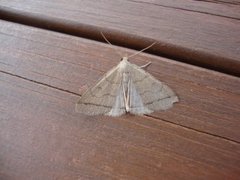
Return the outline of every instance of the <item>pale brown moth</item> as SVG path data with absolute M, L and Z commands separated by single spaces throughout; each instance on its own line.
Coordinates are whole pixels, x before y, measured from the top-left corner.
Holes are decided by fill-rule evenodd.
M 169 87 L 162 82 L 158 80 L 143 69 L 144 68 L 151 64 L 149 63 L 143 66 L 138 66 L 129 62 L 127 58 L 134 56 L 152 46 L 153 44 L 148 47 L 135 54 L 128 57 L 123 57 L 118 65 L 114 67 L 108 72 L 104 75 L 102 79 L 94 86 L 86 91 L 81 97 L 76 106 L 76 111 L 88 115 L 98 115 L 119 116 L 128 113 L 140 115 L 149 114 L 155 111 L 168 109 L 172 107 L 174 103 L 179 101 L 178 97 Z M 109 44 L 111 44 L 106 38 L 102 33 L 102 35 Z

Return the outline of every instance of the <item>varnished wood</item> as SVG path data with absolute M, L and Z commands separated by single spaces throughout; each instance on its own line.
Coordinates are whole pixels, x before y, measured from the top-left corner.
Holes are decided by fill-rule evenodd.
M 200 0 L 206 2 L 210 2 L 220 4 L 235 5 L 240 5 L 240 2 L 237 0 Z
M 1 57 L 0 62 L 0 166 L 0 179 L 7 180 L 44 179 L 198 179 L 238 179 L 240 175 L 240 138 L 239 133 L 240 79 L 232 76 L 154 56 L 145 54 L 134 57 L 131 61 L 140 65 L 149 61 L 153 64 L 147 69 L 150 73 L 170 86 L 180 96 L 180 102 L 171 109 L 165 112 L 158 112 L 145 117 L 127 115 L 119 118 L 113 118 L 104 116 L 88 117 L 74 112 L 74 106 L 84 89 L 94 83 L 107 71 L 119 62 L 119 58 L 111 46 L 102 43 L 7 22 L 1 20 L 0 37 L 1 41 L 0 48 Z M 133 53 L 132 50 L 116 47 L 122 55 Z
M 49 179 L 160 179 L 238 179 L 240 160 L 239 158 L 240 148 L 239 144 L 231 142 L 205 134 L 196 132 L 176 125 L 172 125 L 163 121 L 146 117 L 130 116 L 124 116 L 119 118 L 101 117 L 88 117 L 77 114 L 73 111 L 75 103 L 79 97 L 71 94 L 1 73 L 0 79 L 1 99 L 0 103 L 1 111 L 0 151 L 1 161 L 1 166 L 0 177 L 4 180 Z
M 79 90 L 96 82 L 102 75 L 119 62 L 120 58 L 115 52 L 113 48 L 100 43 L 94 43 L 90 41 L 48 32 L 33 28 L 28 28 L 24 26 L 17 26 L 11 23 L 2 22 L 4 26 L 1 30 L 0 36 L 4 43 L 0 45 L 3 58 L 1 66 L 1 70 L 27 79 L 52 86 L 76 94 L 80 94 Z M 166 120 L 202 131 L 212 133 L 236 141 L 240 141 L 238 120 L 236 118 L 239 114 L 238 108 L 240 104 L 239 98 L 240 90 L 240 79 L 219 73 L 213 72 L 164 59 L 153 56 L 141 55 L 131 60 L 139 64 L 144 64 L 149 61 L 153 63 L 148 69 L 152 74 L 168 84 L 179 94 L 181 101 L 178 106 L 179 107 L 162 114 Z M 118 48 L 121 54 L 131 54 L 129 50 Z M 221 114 L 224 113 L 225 118 Z
M 167 8 L 172 8 L 172 9 L 189 11 L 197 13 L 208 14 L 228 18 L 240 20 L 240 12 L 239 7 L 240 3 L 236 1 L 220 1 L 218 0 L 214 2 L 215 1 L 208 0 L 210 1 L 204 0 L 199 1 L 189 0 L 177 0 L 179 1 L 171 0 L 167 0 L 169 1 L 163 0 L 157 0 L 159 1 L 153 0 L 129 0 L 138 3 L 148 4 L 160 6 Z
M 1 18 L 43 28 L 88 38 L 103 41 L 99 31 L 103 31 L 113 43 L 130 48 L 139 49 L 148 45 L 155 40 L 159 43 L 148 52 L 181 61 L 240 76 L 239 45 L 240 30 L 239 19 L 239 5 L 232 1 L 227 4 L 222 3 L 187 1 L 161 1 L 155 3 L 140 1 L 75 1 L 66 4 L 65 1 L 48 1 L 44 0 L 38 1 L 24 1 L 24 2 L 13 0 L 11 1 L 1 0 L 0 13 Z

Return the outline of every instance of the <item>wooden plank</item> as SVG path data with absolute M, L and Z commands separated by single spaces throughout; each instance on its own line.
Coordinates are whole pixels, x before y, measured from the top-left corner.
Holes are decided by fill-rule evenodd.
M 167 8 L 174 8 L 187 11 L 191 11 L 193 12 L 207 14 L 229 18 L 240 20 L 240 12 L 239 7 L 240 3 L 238 1 L 238 5 L 237 3 L 233 1 L 229 2 L 224 2 L 224 3 L 218 0 L 218 2 L 210 1 L 203 1 L 183 0 L 177 0 L 179 1 L 171 0 L 167 0 L 169 1 L 163 0 L 157 0 L 159 1 L 153 0 L 128 0 L 131 1 L 139 3 L 148 4 L 149 4 L 166 7 Z
M 159 179 L 228 179 L 237 180 L 240 175 L 240 144 L 202 133 L 176 125 L 149 117 L 131 116 L 124 116 L 117 118 L 113 118 L 104 116 L 90 117 L 74 113 L 74 104 L 80 96 L 52 88 L 4 73 L 0 73 L 0 95 L 1 99 L 0 104 L 0 155 L 1 159 L 0 164 L 0 179 L 8 180 L 43 179 L 127 179 L 131 180 L 146 179 L 152 180 Z
M 181 1 L 178 2 L 172 1 L 165 2 L 161 1 L 155 4 L 142 1 L 74 1 L 70 3 L 66 3 L 66 1 L 44 1 L 46 0 L 36 1 L 28 0 L 23 2 L 14 0 L 10 1 L 5 0 L 1 0 L 0 15 L 2 19 L 6 19 L 52 30 L 89 38 L 97 40 L 102 40 L 99 31 L 105 32 L 111 41 L 122 46 L 138 49 L 146 46 L 153 41 L 158 41 L 157 45 L 149 51 L 149 52 L 181 61 L 240 76 L 239 45 L 240 30 L 239 19 L 239 5 L 190 1 L 189 2 Z
M 207 2 L 211 2 L 221 4 L 225 4 L 232 5 L 230 4 L 236 5 L 240 5 L 240 4 L 239 0 L 201 0 Z
M 83 90 L 97 81 L 102 75 L 119 62 L 119 58 L 116 54 L 113 48 L 98 42 L 88 40 L 60 34 L 1 21 L 0 38 L 2 43 L 0 45 L 0 51 L 2 55 L 0 62 L 0 71 L 35 82 L 43 84 L 49 87 L 53 87 L 73 94 L 80 95 Z M 209 134 L 235 142 L 240 142 L 239 128 L 240 87 L 240 79 L 235 77 L 181 63 L 175 62 L 168 59 L 143 54 L 130 60 L 139 65 L 150 61 L 154 64 L 149 67 L 148 71 L 160 80 L 162 80 L 176 91 L 180 98 L 180 103 L 176 104 L 170 111 L 154 113 L 152 117 L 185 127 L 200 132 Z M 117 47 L 122 54 L 133 53 L 133 51 Z

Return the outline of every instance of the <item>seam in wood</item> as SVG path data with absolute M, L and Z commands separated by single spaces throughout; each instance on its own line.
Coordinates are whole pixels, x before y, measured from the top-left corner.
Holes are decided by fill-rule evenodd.
M 88 65 L 83 63 L 82 64 L 78 63 L 74 63 L 65 61 L 60 60 L 62 59 L 57 58 L 53 58 L 37 53 L 33 53 L 24 49 L 16 49 L 19 50 L 21 52 L 25 52 L 23 53 L 34 55 L 34 54 L 39 56 L 42 57 L 59 62 L 67 63 L 75 65 L 80 65 L 86 68 L 90 68 L 90 66 L 86 66 Z M 224 92 L 227 92 L 232 94 L 236 94 L 238 95 L 240 93 L 234 93 L 230 91 L 218 88 L 216 88 L 206 85 L 202 85 L 196 82 L 184 79 L 177 77 L 178 80 L 181 81 L 182 81 L 196 85 L 201 86 L 203 86 L 207 88 Z M 39 43 L 47 46 L 51 46 L 49 44 L 38 41 L 36 41 L 26 38 L 21 37 L 8 34 L 1 32 L 0 33 L 7 36 L 14 37 L 26 40 L 32 42 Z M 66 50 L 74 52 L 79 52 L 75 50 L 74 50 L 59 46 L 54 45 L 54 47 L 56 47 L 60 49 Z M 104 73 L 107 71 L 104 71 L 91 67 L 94 70 L 99 71 L 100 73 Z M 153 73 L 160 73 L 157 71 L 153 71 Z M 5 64 L 6 63 L 0 62 L 1 63 Z M 173 75 L 171 76 L 177 78 Z M 231 76 L 235 78 L 237 77 L 233 76 Z M 216 73 L 218 73 L 217 71 Z
M 150 115 L 146 115 L 144 116 L 149 117 L 156 120 L 160 120 L 168 123 L 171 124 L 182 127 L 183 128 L 194 131 L 200 133 L 205 134 L 219 138 L 233 143 L 240 144 L 240 142 L 233 140 L 229 138 L 217 135 L 212 133 L 206 132 L 199 130 L 186 126 L 183 125 L 179 123 L 169 121 L 162 118 L 160 118 Z M 76 93 L 71 91 L 56 87 L 43 83 L 33 80 L 29 79 L 25 77 L 24 77 L 0 70 L 0 73 L 2 73 L 19 78 L 33 83 L 38 84 L 49 87 L 49 88 L 56 89 L 60 91 L 61 91 L 81 97 L 81 94 Z
M 151 118 L 152 118 L 156 120 L 156 119 L 172 124 L 179 126 L 183 128 L 187 128 L 186 129 L 194 131 L 200 133 L 205 134 L 216 137 L 217 138 L 223 139 L 227 141 L 229 141 L 236 144 L 240 144 L 240 142 L 235 140 L 233 140 L 229 138 L 217 135 L 212 133 L 206 132 L 199 130 L 186 126 L 182 125 L 182 124 L 166 120 L 167 119 L 160 118 L 150 115 L 144 115 Z
M 78 23 L 71 21 L 65 22 L 65 20 L 60 18 L 45 16 L 44 15 L 40 16 L 39 15 L 3 6 L 0 6 L 0 13 L 1 19 L 17 23 L 48 30 L 52 31 L 89 39 L 107 43 L 101 38 L 100 31 L 110 36 L 113 44 L 124 47 L 136 50 L 140 49 L 144 46 L 151 44 L 154 40 L 150 38 L 145 37 L 141 37 L 137 35 L 133 35 L 129 34 L 115 30 L 97 26 L 90 25 L 88 24 Z M 147 53 L 168 58 L 177 61 L 184 62 L 190 64 L 225 73 L 240 77 L 240 73 L 239 69 L 240 63 L 233 59 L 226 57 L 221 57 L 217 55 L 206 52 L 195 51 L 195 50 L 188 47 L 184 47 L 171 44 L 166 45 L 166 42 L 162 42 L 159 40 L 157 45 L 153 48 L 146 51 Z M 131 38 L 131 42 L 127 42 L 123 39 Z
M 0 70 L 0 72 L 8 75 L 13 76 L 18 78 L 23 79 L 27 81 L 28 81 L 38 84 L 54 89 L 55 89 L 68 93 L 79 96 L 81 96 L 80 94 L 64 89 L 57 87 L 44 83 L 33 80 L 22 76 L 7 72 Z

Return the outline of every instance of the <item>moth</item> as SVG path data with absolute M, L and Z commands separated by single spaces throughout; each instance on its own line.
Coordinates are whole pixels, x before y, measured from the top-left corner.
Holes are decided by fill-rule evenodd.
M 129 62 L 128 57 L 123 57 L 118 65 L 114 67 L 104 75 L 102 79 L 95 85 L 84 93 L 79 100 L 76 105 L 76 111 L 88 115 L 98 115 L 119 116 L 128 113 L 139 115 L 149 114 L 154 111 L 161 110 L 165 110 L 171 108 L 175 102 L 178 102 L 179 100 L 176 94 L 166 85 L 154 77 L 143 69 L 151 64 L 149 63 L 143 66 L 138 66 Z

